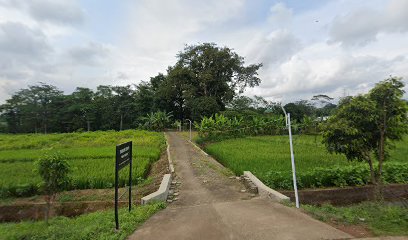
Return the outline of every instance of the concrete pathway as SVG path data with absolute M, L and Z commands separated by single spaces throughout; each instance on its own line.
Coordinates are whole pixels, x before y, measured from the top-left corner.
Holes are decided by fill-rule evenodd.
M 288 239 L 347 239 L 351 236 L 326 224 L 312 218 L 296 209 L 284 206 L 269 199 L 264 199 L 242 191 L 244 187 L 241 182 L 234 178 L 231 173 L 212 158 L 204 155 L 190 143 L 176 133 L 168 133 L 171 155 L 175 166 L 176 178 L 181 184 L 179 188 L 179 200 L 172 203 L 164 210 L 154 215 L 132 234 L 129 239 L 167 240 L 180 239 L 208 240 L 213 239 L 277 239 L 281 240 Z

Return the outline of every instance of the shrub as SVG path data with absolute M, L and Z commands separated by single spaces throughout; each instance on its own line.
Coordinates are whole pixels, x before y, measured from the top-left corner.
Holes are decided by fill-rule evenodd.
M 270 134 L 281 134 L 285 127 L 285 119 L 281 116 L 277 116 L 268 117 L 258 116 L 254 115 L 246 118 L 240 117 L 235 117 L 229 118 L 221 114 L 216 114 L 210 117 L 203 117 L 201 121 L 195 123 L 195 127 L 198 131 L 201 141 L 215 141 L 228 138 L 235 137 L 252 136 Z
M 168 113 L 165 111 L 158 111 L 156 112 L 147 114 L 146 117 L 142 117 L 142 121 L 144 122 L 142 128 L 149 130 L 156 131 L 163 131 L 166 127 L 170 127 L 172 123 L 172 117 L 173 117 L 172 113 Z
M 298 188 L 308 188 L 331 187 L 360 186 L 368 184 L 370 180 L 370 169 L 364 164 L 357 164 L 359 165 L 340 166 L 336 166 L 332 168 L 322 168 L 318 167 L 302 173 L 297 173 L 297 182 Z M 408 164 L 404 163 L 390 163 L 392 162 L 384 164 L 383 181 L 389 183 L 408 183 Z M 265 183 L 272 188 L 281 189 L 293 189 L 292 172 L 270 171 L 263 176 L 260 176 Z
M 71 171 L 68 162 L 62 158 L 60 154 L 56 153 L 51 153 L 53 154 L 48 154 L 39 159 L 37 163 L 38 171 L 43 181 L 41 187 L 46 195 L 46 211 L 45 220 L 48 224 L 49 211 L 51 202 L 54 200 L 56 193 L 63 190 L 68 184 L 70 180 L 67 174 Z

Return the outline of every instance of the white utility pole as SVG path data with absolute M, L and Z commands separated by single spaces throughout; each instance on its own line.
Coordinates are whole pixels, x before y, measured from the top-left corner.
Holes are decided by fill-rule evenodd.
M 192 140 L 192 121 L 190 119 L 186 119 L 188 122 L 189 120 L 189 138 L 191 142 Z
M 283 111 L 285 115 L 286 121 L 286 125 L 288 129 L 289 135 L 290 146 L 291 158 L 292 169 L 293 181 L 294 190 L 295 194 L 296 208 L 299 208 L 299 202 L 297 185 L 296 178 L 296 171 L 294 155 L 293 148 L 292 139 L 291 126 L 290 113 L 286 113 L 285 109 L 281 106 Z

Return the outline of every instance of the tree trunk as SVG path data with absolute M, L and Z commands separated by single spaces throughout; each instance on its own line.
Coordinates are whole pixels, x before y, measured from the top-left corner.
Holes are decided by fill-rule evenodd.
M 382 201 L 383 199 L 382 184 L 382 177 L 383 163 L 385 159 L 385 135 L 387 126 L 386 123 L 387 114 L 386 110 L 385 101 L 383 104 L 383 112 L 384 110 L 382 122 L 380 125 L 380 137 L 378 153 L 378 170 L 376 175 L 376 179 L 377 185 L 375 189 L 375 199 L 378 201 Z
M 368 164 L 369 164 L 370 170 L 371 183 L 375 185 L 377 184 L 376 182 L 375 171 L 374 169 L 372 160 L 369 153 L 367 153 L 366 156 Z
M 378 160 L 379 162 L 378 167 L 378 171 L 376 177 L 378 178 L 376 179 L 378 183 L 380 183 L 382 179 L 381 180 L 382 173 L 382 169 L 385 156 L 384 145 L 385 145 L 384 132 L 385 131 L 381 130 L 380 137 L 379 156 Z
M 385 134 L 387 126 L 386 123 L 387 115 L 385 102 L 383 102 L 383 112 L 384 110 L 382 122 L 380 125 L 380 135 L 379 150 L 378 154 L 379 154 L 378 158 L 379 164 L 378 168 L 377 181 L 380 182 L 381 182 L 382 171 L 383 163 L 385 159 Z

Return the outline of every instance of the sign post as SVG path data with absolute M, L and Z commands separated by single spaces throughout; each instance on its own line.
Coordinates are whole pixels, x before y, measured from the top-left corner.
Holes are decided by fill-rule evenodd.
M 118 208 L 118 202 L 119 198 L 118 194 L 119 182 L 119 171 L 126 166 L 129 165 L 129 189 L 128 187 L 129 195 L 129 213 L 131 210 L 131 201 L 132 173 L 132 141 L 131 141 L 116 146 L 116 152 L 115 173 L 115 222 L 117 231 L 119 229 Z

